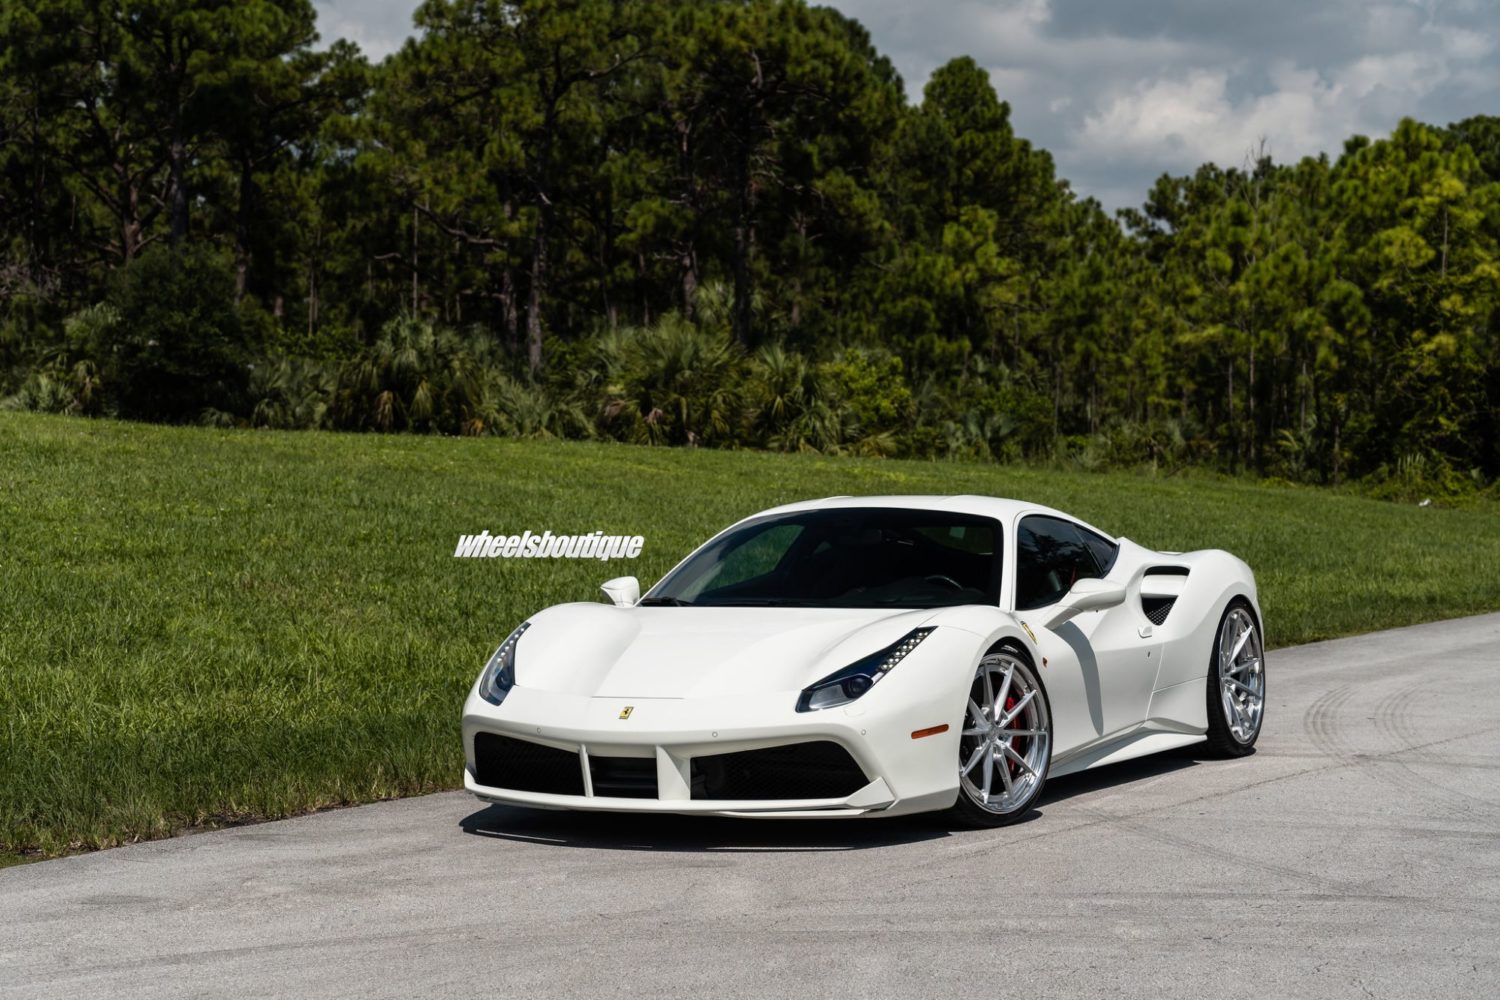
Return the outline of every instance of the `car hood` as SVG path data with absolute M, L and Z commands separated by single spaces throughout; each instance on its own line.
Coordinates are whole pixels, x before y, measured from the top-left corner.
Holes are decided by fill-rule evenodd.
M 798 691 L 831 672 L 895 642 L 935 614 L 928 610 L 788 608 L 620 607 L 581 603 L 556 606 L 533 616 L 516 652 L 517 686 L 591 697 L 658 698 L 718 697 L 780 691 Z

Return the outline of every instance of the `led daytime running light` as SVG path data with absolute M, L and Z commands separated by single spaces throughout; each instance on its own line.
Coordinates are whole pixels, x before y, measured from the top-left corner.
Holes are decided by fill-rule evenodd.
M 529 627 L 531 623 L 527 622 L 516 628 L 498 648 L 487 663 L 481 677 L 479 692 L 484 699 L 494 705 L 499 705 L 514 685 L 515 681 L 515 672 L 514 668 L 516 644 L 521 636 Z
M 934 630 L 931 626 L 914 630 L 893 649 L 877 669 L 882 675 L 891 669 L 920 644 Z
M 504 657 L 508 656 L 520 637 L 529 627 L 530 623 L 528 622 L 519 626 L 501 645 L 497 650 L 495 657 Z

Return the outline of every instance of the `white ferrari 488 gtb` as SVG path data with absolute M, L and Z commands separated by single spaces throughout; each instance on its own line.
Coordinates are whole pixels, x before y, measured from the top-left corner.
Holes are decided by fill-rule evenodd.
M 1248 754 L 1260 731 L 1265 697 L 1263 645 L 1254 576 L 1247 565 L 1225 551 L 1157 552 L 1113 537 L 1061 512 L 1011 499 L 908 496 L 833 498 L 784 506 L 749 517 L 708 540 L 641 597 L 634 577 L 604 584 L 612 603 L 569 603 L 543 610 L 512 631 L 486 664 L 464 707 L 465 787 L 483 800 L 547 808 L 774 817 L 890 816 L 948 808 L 964 824 L 997 825 L 1015 821 L 1035 803 L 1047 778 L 1204 741 L 1218 754 Z

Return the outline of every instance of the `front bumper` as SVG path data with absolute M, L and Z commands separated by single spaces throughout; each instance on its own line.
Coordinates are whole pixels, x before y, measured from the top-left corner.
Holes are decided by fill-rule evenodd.
M 896 671 L 876 691 L 851 705 L 819 712 L 795 713 L 795 694 L 779 693 L 692 699 L 590 697 L 516 687 L 497 708 L 472 693 L 465 707 L 463 734 L 466 757 L 465 789 L 484 800 L 539 808 L 777 818 L 886 816 L 948 808 L 956 798 L 957 725 L 940 735 L 913 740 L 912 731 L 955 721 L 953 692 L 923 688 L 914 669 L 900 684 Z M 813 743 L 831 743 L 847 752 L 867 780 L 842 796 L 817 798 L 747 798 L 705 797 L 702 776 L 704 758 Z M 505 737 L 576 756 L 581 795 L 503 787 L 479 781 L 486 768 L 476 766 L 476 735 Z M 633 770 L 649 774 L 654 761 L 655 786 L 644 798 L 599 794 L 594 786 L 595 758 L 640 761 Z M 910 685 L 911 693 L 893 689 Z M 553 752 L 553 761 L 567 759 Z

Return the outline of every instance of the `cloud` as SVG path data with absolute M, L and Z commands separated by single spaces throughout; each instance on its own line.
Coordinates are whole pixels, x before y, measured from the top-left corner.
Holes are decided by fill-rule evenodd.
M 1108 0 L 824 0 L 866 25 L 877 47 L 897 64 L 915 101 L 931 71 L 956 56 L 969 55 L 988 69 L 1000 96 L 1011 104 L 1016 131 L 1053 152 L 1060 174 L 1111 208 L 1139 203 L 1160 173 L 1187 173 L 1206 160 L 1237 167 L 1262 141 L 1280 162 L 1324 151 L 1335 156 L 1351 133 L 1384 134 L 1406 115 L 1441 125 L 1475 114 L 1500 112 L 1500 24 L 1490 0 Z M 410 33 L 415 0 L 316 0 L 323 37 L 350 37 L 375 59 L 394 51 Z
M 958 54 L 969 54 L 989 70 L 1000 96 L 1010 102 L 1016 130 L 1054 153 L 1060 174 L 1111 208 L 1140 203 L 1156 175 L 1189 172 L 1205 161 L 1238 167 L 1263 143 L 1279 162 L 1325 151 L 1335 156 L 1351 134 L 1386 134 L 1405 115 L 1442 125 L 1477 113 L 1494 113 L 1500 91 L 1499 24 L 1487 0 L 1376 0 L 1209 2 L 1202 0 L 972 0 L 915 6 L 903 0 L 836 0 L 835 6 L 866 24 L 877 46 L 889 54 L 902 72 L 914 101 L 931 70 Z
M 341 38 L 356 42 L 368 57 L 377 61 L 398 49 L 413 32 L 412 15 L 417 5 L 416 0 L 315 0 L 320 35 L 325 43 Z
M 1177 77 L 1160 77 L 1145 81 L 1086 116 L 1068 148 L 1071 152 L 1149 168 L 1165 162 L 1186 165 L 1210 162 L 1237 166 L 1262 149 L 1282 161 L 1318 153 L 1362 127 L 1357 110 L 1347 106 L 1347 87 L 1327 81 L 1318 72 L 1283 63 L 1269 71 L 1270 90 L 1236 101 L 1229 96 L 1231 74 L 1226 70 L 1192 69 Z
M 1389 130 L 1401 116 L 1435 117 L 1440 125 L 1459 115 L 1465 90 L 1482 89 L 1482 80 L 1465 77 L 1488 56 L 1494 44 L 1473 32 L 1424 28 L 1405 50 L 1362 55 L 1320 70 L 1279 58 L 1263 68 L 1246 66 L 1244 60 L 1227 68 L 1191 68 L 1138 81 L 1126 92 L 1103 100 L 1087 115 L 1066 147 L 1072 153 L 1116 158 L 1121 163 L 1148 166 L 1161 161 L 1183 169 L 1200 161 L 1236 166 L 1264 142 L 1269 153 L 1282 162 L 1340 148 L 1343 139 L 1355 133 L 1378 134 Z M 1264 81 L 1259 88 L 1242 86 L 1236 97 L 1233 84 L 1253 72 Z M 1444 115 L 1443 106 L 1452 100 L 1453 110 Z

